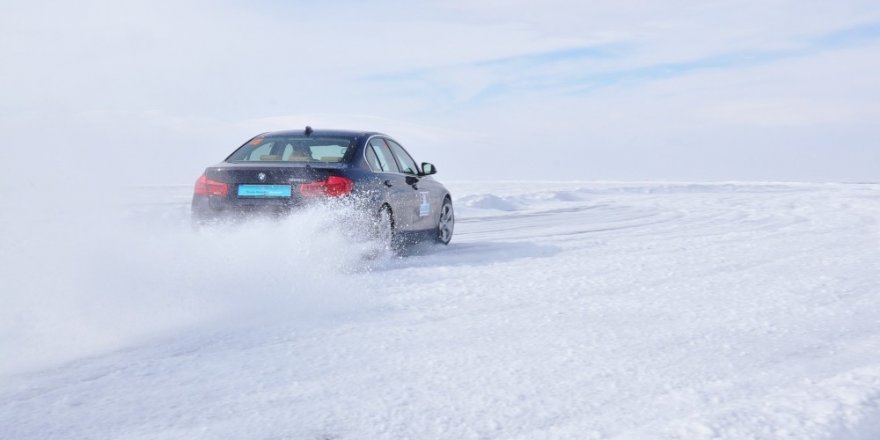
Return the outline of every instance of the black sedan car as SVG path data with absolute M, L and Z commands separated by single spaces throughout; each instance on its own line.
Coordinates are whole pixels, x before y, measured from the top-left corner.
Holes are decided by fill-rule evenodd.
M 419 166 L 401 145 L 389 136 L 380 133 L 331 130 L 315 130 L 308 127 L 304 130 L 268 132 L 255 136 L 237 149 L 221 163 L 207 168 L 196 183 L 192 203 L 193 223 L 200 224 L 261 214 L 283 214 L 309 203 L 330 199 L 349 199 L 360 209 L 366 210 L 372 220 L 371 233 L 388 244 L 404 244 L 428 239 L 447 245 L 452 237 L 454 226 L 454 213 L 450 192 L 431 176 L 437 172 L 433 164 L 424 162 Z

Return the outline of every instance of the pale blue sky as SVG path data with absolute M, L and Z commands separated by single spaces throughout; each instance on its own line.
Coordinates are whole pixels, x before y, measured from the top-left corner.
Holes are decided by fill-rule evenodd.
M 569 2 L 484 1 L 408 2 L 198 2 L 88 0 L 75 4 L 29 2 L 6 4 L 0 22 L 0 53 L 7 62 L 0 72 L 0 126 L 9 142 L 26 142 L 36 132 L 50 131 L 48 144 L 64 148 L 54 156 L 60 164 L 72 159 L 101 164 L 114 158 L 103 149 L 124 137 L 127 158 L 158 173 L 135 173 L 140 183 L 183 183 L 256 132 L 305 125 L 384 130 L 399 138 L 421 160 L 434 161 L 447 179 L 498 178 L 655 180 L 880 180 L 880 75 L 880 5 L 875 1 L 679 1 Z M 16 173 L 6 162 L 3 172 L 9 182 Z
M 484 100 L 526 93 L 562 93 L 572 95 L 591 92 L 598 88 L 627 83 L 631 84 L 683 76 L 702 70 L 735 70 L 783 61 L 792 58 L 808 58 L 824 52 L 844 50 L 877 43 L 880 38 L 880 23 L 870 23 L 806 37 L 786 48 L 774 49 L 751 48 L 734 52 L 724 52 L 691 59 L 676 60 L 621 69 L 591 69 L 589 60 L 620 60 L 635 56 L 640 49 L 634 44 L 622 43 L 560 49 L 469 62 L 455 65 L 435 66 L 407 71 L 369 75 L 360 79 L 376 82 L 387 89 L 388 93 L 400 92 L 408 93 L 415 89 L 429 89 L 438 92 L 433 101 L 442 101 L 452 93 L 442 93 L 454 88 L 454 84 L 445 83 L 444 79 L 454 72 L 478 70 L 495 79 L 465 102 L 455 102 L 454 105 L 479 105 Z M 548 67 L 558 68 L 557 72 L 547 74 Z

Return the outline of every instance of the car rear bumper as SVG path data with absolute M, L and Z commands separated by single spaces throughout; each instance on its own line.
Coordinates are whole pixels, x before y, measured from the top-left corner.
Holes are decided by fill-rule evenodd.
M 301 208 L 305 205 L 301 200 L 279 199 L 270 199 L 247 201 L 233 200 L 217 197 L 195 195 L 192 200 L 191 209 L 192 220 L 197 223 L 213 223 L 223 221 L 239 220 L 257 217 L 274 217 L 286 215 Z
M 191 214 L 193 221 L 201 223 L 208 223 L 233 220 L 243 220 L 251 218 L 280 217 L 309 207 L 329 204 L 338 209 L 349 212 L 378 212 L 378 208 L 370 209 L 375 204 L 370 198 L 354 197 L 326 198 L 321 197 L 309 198 L 296 197 L 290 198 L 243 198 L 194 195 L 191 206 Z

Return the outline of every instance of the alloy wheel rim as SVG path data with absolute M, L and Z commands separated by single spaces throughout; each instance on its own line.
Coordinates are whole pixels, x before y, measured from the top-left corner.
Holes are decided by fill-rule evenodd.
M 441 210 L 440 222 L 439 229 L 439 234 L 441 241 L 446 242 L 450 241 L 452 230 L 454 226 L 454 215 L 452 208 L 449 204 L 444 204 Z

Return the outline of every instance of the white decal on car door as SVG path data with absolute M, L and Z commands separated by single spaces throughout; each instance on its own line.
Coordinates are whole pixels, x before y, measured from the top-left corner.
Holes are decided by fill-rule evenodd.
M 419 192 L 420 199 L 419 212 L 419 217 L 424 217 L 430 215 L 430 213 L 429 192 Z

